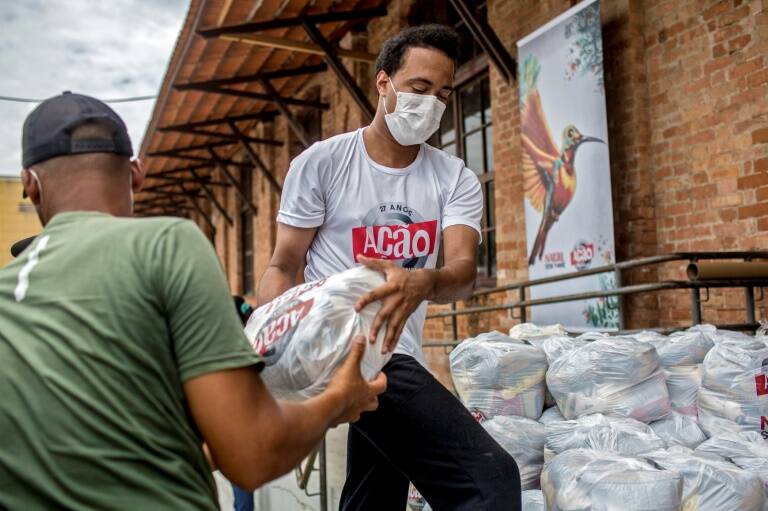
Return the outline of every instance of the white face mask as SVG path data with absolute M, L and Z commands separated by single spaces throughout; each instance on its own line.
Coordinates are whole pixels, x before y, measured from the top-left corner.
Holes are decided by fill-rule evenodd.
M 439 127 L 446 105 L 439 100 L 437 96 L 402 92 L 396 91 L 390 79 L 389 83 L 396 95 L 396 109 L 391 113 L 387 112 L 385 116 L 385 121 L 392 136 L 398 143 L 404 146 L 416 145 L 426 142 Z M 386 112 L 386 101 L 384 107 Z

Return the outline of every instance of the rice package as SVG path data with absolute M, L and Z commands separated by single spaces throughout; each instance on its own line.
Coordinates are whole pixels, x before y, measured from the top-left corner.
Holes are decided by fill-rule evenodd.
M 694 417 L 698 417 L 698 395 L 701 382 L 702 364 L 694 365 L 675 366 L 664 369 L 670 400 L 672 410 L 676 412 Z
M 626 457 L 608 452 L 589 449 L 576 449 L 563 452 L 545 464 L 542 474 L 542 489 L 548 511 L 680 511 L 683 484 L 682 477 L 674 472 L 662 470 L 641 459 Z
M 552 422 L 546 426 L 545 457 L 547 461 L 559 454 L 572 449 L 592 449 L 630 456 L 665 448 L 666 444 L 648 425 L 630 418 L 611 417 L 600 414 L 594 414 L 582 417 L 578 419 L 561 422 Z
M 522 417 L 496 416 L 480 424 L 514 459 L 519 469 L 522 490 L 540 489 L 540 476 L 544 461 L 545 426 L 537 421 Z
M 702 381 L 698 396 L 698 408 L 700 424 L 709 437 L 728 433 L 753 431 L 761 434 L 768 440 L 768 345 L 751 337 L 747 341 L 720 342 L 710 351 L 704 361 L 702 371 Z
M 689 511 L 721 511 L 728 510 L 751 511 L 762 511 L 766 501 L 766 497 L 761 480 L 755 475 L 738 467 L 732 463 L 698 456 L 688 449 L 678 447 L 644 455 L 644 457 L 660 468 L 680 475 L 683 480 L 682 509 Z
M 370 304 L 358 314 L 354 308 L 356 301 L 364 294 L 383 284 L 385 280 L 382 274 L 364 267 L 357 267 L 326 278 L 294 287 L 253 312 L 245 328 L 245 333 L 252 346 L 265 359 L 265 367 L 260 376 L 273 394 L 280 398 L 298 400 L 309 398 L 324 391 L 333 373 L 349 353 L 352 339 L 358 334 L 367 335 L 380 306 L 379 302 Z M 361 373 L 368 380 L 374 379 L 392 355 L 381 355 L 384 333 L 383 328 L 374 344 L 367 344 L 361 364 Z
M 554 361 L 547 372 L 546 379 L 548 388 L 565 418 L 574 419 L 587 414 L 597 413 L 632 418 L 648 423 L 667 415 L 670 410 L 670 401 L 665 376 L 660 366 L 659 358 L 653 345 L 627 337 L 608 337 L 591 342 L 565 354 Z
M 699 445 L 696 449 L 696 453 L 714 455 L 727 460 L 741 468 L 759 476 L 768 492 L 768 442 L 763 439 L 762 435 L 756 432 L 734 432 L 713 437 Z
M 458 345 L 451 353 L 450 360 L 451 373 L 456 390 L 464 405 L 475 415 L 485 419 L 499 415 L 516 416 L 538 419 L 544 409 L 545 379 L 547 366 L 546 357 L 541 349 L 523 341 L 514 340 L 507 336 L 498 332 L 491 332 L 466 340 Z
M 708 438 L 701 429 L 696 418 L 676 412 L 672 412 L 666 417 L 654 422 L 649 425 L 656 435 L 664 441 L 669 446 L 681 446 L 692 449 L 696 447 Z

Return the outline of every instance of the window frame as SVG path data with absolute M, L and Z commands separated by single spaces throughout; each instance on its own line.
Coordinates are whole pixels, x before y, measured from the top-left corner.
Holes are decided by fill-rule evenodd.
M 481 145 L 482 143 L 483 173 L 477 173 L 479 169 L 472 169 L 476 174 L 481 185 L 483 196 L 483 212 L 481 226 L 482 242 L 478 250 L 483 247 L 478 256 L 484 259 L 482 266 L 478 264 L 478 272 L 477 283 L 479 287 L 495 287 L 497 282 L 497 264 L 495 206 L 495 197 L 490 197 L 490 189 L 495 193 L 495 162 L 491 163 L 493 147 L 493 117 L 489 122 L 485 119 L 484 110 L 491 107 L 490 81 L 488 60 L 486 54 L 481 54 L 464 64 L 457 70 L 454 82 L 454 90 L 448 111 L 452 116 L 454 133 L 452 141 L 444 143 L 438 130 L 435 146 L 440 149 L 453 145 L 455 149 L 454 154 L 466 161 L 466 138 L 476 133 L 482 133 Z M 480 108 L 481 116 L 480 125 L 464 132 L 464 115 L 460 92 L 483 81 L 489 80 L 488 97 L 485 98 L 481 88 Z M 490 155 L 484 148 L 491 147 Z M 489 162 L 494 166 L 488 172 Z M 487 143 L 490 129 L 490 145 Z M 484 267 L 485 273 L 479 273 Z M 489 241 L 493 239 L 492 247 Z

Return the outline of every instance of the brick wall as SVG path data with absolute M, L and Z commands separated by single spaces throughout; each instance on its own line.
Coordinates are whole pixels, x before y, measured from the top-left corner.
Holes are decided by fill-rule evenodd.
M 764 249 L 768 247 L 768 20 L 766 1 L 658 0 L 603 0 L 602 5 L 603 42 L 617 254 L 619 260 L 687 250 Z M 493 113 L 498 268 L 498 285 L 527 279 L 523 194 L 521 186 L 518 93 L 516 85 L 509 86 L 491 65 L 490 75 Z M 575 4 L 567 0 L 489 0 L 489 21 L 508 50 L 516 56 L 516 41 Z M 625 325 L 631 328 L 680 325 L 691 322 L 689 291 L 635 296 L 625 301 Z M 320 86 L 321 100 L 332 104 L 322 115 L 322 134 L 324 138 L 362 126 L 359 109 L 331 72 L 308 79 L 304 92 Z M 253 197 L 260 210 L 255 219 L 255 275 L 261 275 L 274 245 L 276 211 L 280 200 L 259 172 L 255 173 Z M 392 0 L 388 16 L 370 22 L 366 33 L 347 35 L 342 45 L 377 52 L 384 40 L 406 25 L 414 0 Z M 743 322 L 744 293 L 713 290 L 704 306 L 705 322 Z M 282 118 L 253 136 L 272 136 L 287 143 L 281 148 L 258 148 L 262 157 L 282 182 L 290 160 L 293 136 Z M 239 290 L 241 276 L 237 224 L 232 229 L 214 214 L 218 226 L 217 249 L 226 266 L 234 292 Z M 457 320 L 460 338 L 492 329 L 506 330 L 518 321 L 505 311 L 490 314 L 462 316 Z M 684 278 L 684 265 L 672 264 L 626 273 L 623 281 L 628 284 Z M 371 65 L 351 62 L 345 64 L 376 105 Z M 450 385 L 444 348 L 431 348 L 425 352 L 438 378 Z M 428 320 L 424 339 L 439 340 L 451 337 L 451 319 Z M 238 206 L 239 200 L 231 190 L 216 192 L 231 211 Z M 517 298 L 503 293 L 466 306 L 492 304 Z M 761 302 L 757 317 L 765 317 L 766 306 Z M 430 310 L 445 310 L 445 305 Z
M 29 199 L 22 199 L 22 187 L 20 179 L 16 177 L 0 177 L 0 268 L 11 261 L 10 248 L 15 242 L 38 233 L 42 229 L 35 210 Z

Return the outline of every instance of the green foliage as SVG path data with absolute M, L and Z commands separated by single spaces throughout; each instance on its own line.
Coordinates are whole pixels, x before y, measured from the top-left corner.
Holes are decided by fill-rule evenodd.
M 599 2 L 595 2 L 572 17 L 565 27 L 565 40 L 574 39 L 569 49 L 570 57 L 568 70 L 566 72 L 566 79 L 570 80 L 577 73 L 582 76 L 588 73 L 592 73 L 596 77 L 598 88 L 603 89 L 603 52 L 601 32 Z

